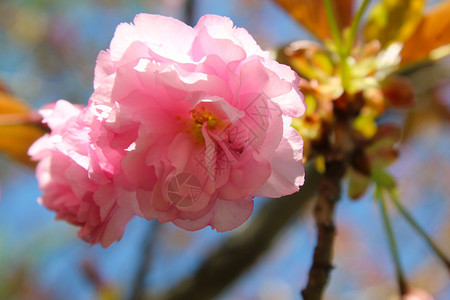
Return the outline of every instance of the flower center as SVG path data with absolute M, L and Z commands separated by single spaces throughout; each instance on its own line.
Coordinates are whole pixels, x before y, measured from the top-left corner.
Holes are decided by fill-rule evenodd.
M 193 109 L 191 112 L 192 119 L 193 123 L 192 124 L 191 133 L 195 138 L 199 140 L 203 140 L 204 138 L 202 132 L 203 125 L 204 127 L 205 125 L 207 129 L 212 130 L 213 130 L 220 124 L 221 120 L 217 118 L 212 114 L 205 109 L 205 107 L 201 107 L 200 109 Z

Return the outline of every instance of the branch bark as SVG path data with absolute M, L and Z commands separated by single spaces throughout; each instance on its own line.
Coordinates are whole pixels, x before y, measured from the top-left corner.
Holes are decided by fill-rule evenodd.
M 340 184 L 346 169 L 345 163 L 341 160 L 337 160 L 326 163 L 326 170 L 319 183 L 319 195 L 314 210 L 314 215 L 318 232 L 317 244 L 314 251 L 313 263 L 310 269 L 308 282 L 302 294 L 304 300 L 316 300 L 322 298 L 322 294 L 327 283 L 330 273 L 333 268 L 332 262 L 334 241 L 336 233 L 334 218 L 335 204 L 340 199 L 341 191 Z
M 185 13 L 185 23 L 188 25 L 193 27 L 196 24 L 194 24 L 195 6 L 195 0 L 186 0 L 184 9 Z
M 352 119 L 347 112 L 342 113 L 335 107 L 335 112 L 337 120 L 330 135 L 332 139 L 326 140 L 322 154 L 325 158 L 325 171 L 320 180 L 319 187 L 319 195 L 317 199 L 314 211 L 314 215 L 318 232 L 317 244 L 314 250 L 313 261 L 309 274 L 307 285 L 301 292 L 304 300 L 320 300 L 332 269 L 333 248 L 336 231 L 334 220 L 335 205 L 341 196 L 341 182 L 345 175 L 350 164 L 350 160 L 355 150 L 355 145 L 351 135 L 352 129 Z
M 168 292 L 157 299 L 171 300 L 186 299 L 207 300 L 211 299 L 222 291 L 232 283 L 243 273 L 256 262 L 259 257 L 270 248 L 279 233 L 306 205 L 316 194 L 319 178 L 312 164 L 307 164 L 306 169 L 307 179 L 305 184 L 298 193 L 277 199 L 270 200 L 261 210 L 257 217 L 245 228 L 238 232 L 223 243 L 221 247 L 209 255 L 195 273 L 190 277 L 183 280 L 177 284 Z

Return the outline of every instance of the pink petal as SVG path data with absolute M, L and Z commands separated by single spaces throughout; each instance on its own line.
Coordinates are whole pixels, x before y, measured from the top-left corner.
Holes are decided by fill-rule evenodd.
M 215 229 L 219 232 L 223 232 L 231 230 L 243 224 L 250 216 L 253 210 L 253 201 L 251 198 L 242 199 L 233 201 L 226 201 L 217 199 L 212 209 L 206 214 L 203 217 L 192 220 L 188 219 L 177 219 L 173 222 L 175 225 L 184 229 L 192 231 L 201 229 L 209 225 L 214 229 Z
M 101 51 L 98 56 L 96 62 L 94 80 L 94 89 L 96 89 L 101 83 L 105 78 L 114 73 L 115 70 L 114 65 L 111 59 L 110 51 L 108 50 L 106 51 Z
M 294 193 L 298 191 L 300 185 L 303 185 L 305 173 L 302 163 L 302 154 L 303 142 L 297 131 L 291 127 L 284 128 L 285 129 L 283 138 L 272 160 L 272 171 L 270 177 L 264 185 L 256 191 L 255 196 L 262 196 L 275 198 Z

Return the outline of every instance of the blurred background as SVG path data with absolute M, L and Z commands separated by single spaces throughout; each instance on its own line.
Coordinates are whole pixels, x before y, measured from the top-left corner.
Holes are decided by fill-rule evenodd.
M 169 224 L 159 224 L 136 218 L 129 224 L 121 241 L 106 249 L 89 245 L 76 238 L 77 229 L 62 222 L 54 222 L 54 213 L 40 206 L 36 200 L 40 194 L 32 169 L 0 157 L 0 299 L 125 299 L 129 297 L 145 248 L 149 251 L 149 270 L 145 280 L 146 289 L 150 295 L 163 293 L 196 270 L 208 254 L 219 247 L 232 233 L 217 233 L 208 228 L 195 232 L 187 232 Z M 186 19 L 185 0 L 97 0 L 93 1 L 19 0 L 2 0 L 0 4 L 0 80 L 17 96 L 36 108 L 59 99 L 86 104 L 93 89 L 92 85 L 95 61 L 99 51 L 108 48 L 116 26 L 122 22 L 131 22 L 136 14 L 146 12 Z M 402 191 L 402 198 L 418 221 L 442 248 L 450 256 L 450 137 L 449 133 L 450 83 L 450 60 L 444 59 L 436 64 L 413 70 L 407 74 L 416 88 L 418 103 L 411 113 L 394 112 L 386 117 L 406 124 L 404 130 L 409 136 L 400 149 L 401 156 L 391 169 L 398 180 Z M 338 234 L 335 246 L 335 266 L 325 299 L 393 299 L 396 292 L 394 272 L 378 209 L 370 193 L 356 202 L 345 198 L 339 203 L 337 217 Z M 315 228 L 309 204 L 300 215 L 287 225 L 264 255 L 227 289 L 216 299 L 300 299 L 299 292 L 305 285 L 315 242 Z M 275 50 L 295 40 L 314 40 L 313 36 L 305 30 L 274 2 L 267 0 L 242 0 L 222 1 L 196 0 L 192 16 L 194 23 L 204 14 L 216 14 L 230 17 L 237 26 L 247 28 L 264 50 Z M 395 233 L 398 239 L 402 262 L 411 285 L 427 291 L 438 300 L 450 299 L 450 282 L 448 274 L 426 245 L 392 209 Z M 245 230 L 265 202 L 277 200 L 255 199 L 256 209 L 250 220 L 236 231 Z M 430 5 L 441 1 L 428 1 Z

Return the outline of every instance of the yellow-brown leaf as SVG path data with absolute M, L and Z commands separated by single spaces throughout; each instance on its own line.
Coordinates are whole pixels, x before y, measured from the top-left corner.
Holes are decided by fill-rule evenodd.
M 324 2 L 321 0 L 275 0 L 275 2 L 279 3 L 293 18 L 302 24 L 311 32 L 320 39 L 324 40 L 331 37 L 331 35 L 325 11 Z M 354 0 L 333 0 L 335 11 L 335 16 L 341 28 L 349 27 L 353 14 Z
M 405 42 L 404 47 L 401 53 L 402 59 L 402 64 L 409 63 L 425 59 L 429 55 L 430 51 L 450 43 L 450 1 L 446 1 L 433 7 L 431 11 L 425 15 L 423 17 L 414 34 Z
M 402 42 L 408 39 L 414 31 L 420 22 L 425 1 L 423 0 L 384 0 L 374 6 L 363 29 L 365 41 L 379 40 L 383 48 L 387 47 L 394 42 Z
M 28 149 L 32 143 L 44 134 L 43 130 L 37 126 L 31 124 L 27 124 L 27 120 L 32 119 L 32 110 L 27 104 L 8 93 L 4 92 L 0 87 L 0 152 L 7 154 L 12 158 L 23 163 L 33 166 L 35 164 L 29 160 L 27 153 Z

